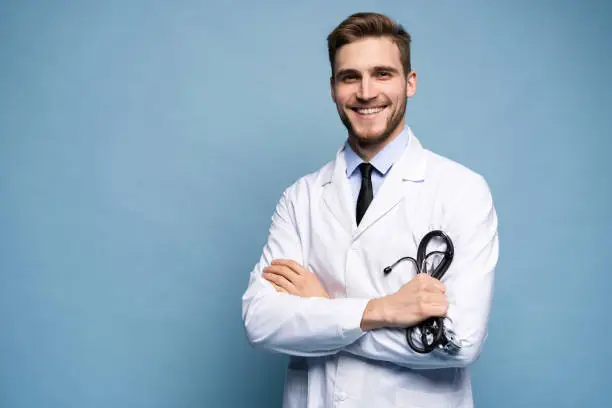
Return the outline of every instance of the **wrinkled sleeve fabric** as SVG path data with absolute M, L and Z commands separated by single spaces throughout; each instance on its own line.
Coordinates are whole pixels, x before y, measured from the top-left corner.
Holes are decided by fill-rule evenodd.
M 255 347 L 274 352 L 297 356 L 318 356 L 334 354 L 364 335 L 360 327 L 363 315 L 368 299 L 342 299 L 304 298 L 277 292 L 269 282 L 262 278 L 263 269 L 276 259 L 291 259 L 303 265 L 302 247 L 296 225 L 296 216 L 290 196 L 290 188 L 283 192 L 272 217 L 269 234 L 260 259 L 250 274 L 248 286 L 242 298 L 242 319 L 249 343 Z
M 497 216 L 489 187 L 483 178 L 479 176 L 450 203 L 448 228 L 455 246 L 455 258 L 442 280 L 446 285 L 449 304 L 445 325 L 453 331 L 463 347 L 457 354 L 449 354 L 438 348 L 429 354 L 420 354 L 412 350 L 407 343 L 405 329 L 382 329 L 369 332 L 357 341 L 346 348 L 346 352 L 371 359 L 384 361 L 415 369 L 431 369 L 453 367 L 465 367 L 476 361 L 480 354 L 486 338 L 493 291 L 494 273 L 498 258 L 499 249 Z M 415 343 L 420 345 L 420 340 L 415 338 Z

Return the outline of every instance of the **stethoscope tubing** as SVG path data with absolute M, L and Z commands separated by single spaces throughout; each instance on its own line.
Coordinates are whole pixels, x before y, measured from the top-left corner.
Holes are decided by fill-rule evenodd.
M 454 257 L 454 246 L 449 236 L 440 230 L 433 230 L 426 234 L 422 239 L 417 250 L 417 259 L 410 257 L 403 257 L 396 261 L 393 265 L 389 266 L 384 269 L 384 274 L 388 275 L 396 265 L 404 261 L 408 260 L 412 261 L 415 265 L 417 273 L 427 273 L 440 281 L 450 266 Z M 409 345 L 414 351 L 424 354 L 432 351 L 439 345 L 443 338 L 444 331 L 443 317 L 433 317 L 406 329 L 406 338 Z M 441 238 L 446 246 L 446 251 L 433 251 L 427 255 L 427 245 L 435 238 Z M 429 257 L 436 254 L 444 255 L 441 261 L 430 271 L 427 270 L 426 262 Z M 420 347 L 414 343 L 413 336 L 417 328 L 420 330 L 423 347 Z M 430 343 L 429 337 L 433 335 L 433 339 Z

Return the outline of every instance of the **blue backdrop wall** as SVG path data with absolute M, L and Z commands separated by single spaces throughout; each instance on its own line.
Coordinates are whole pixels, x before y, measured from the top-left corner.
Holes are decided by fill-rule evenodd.
M 240 322 L 240 299 L 252 267 L 260 255 L 275 204 L 286 185 L 330 160 L 346 135 L 329 96 L 325 37 L 334 26 L 354 11 L 380 11 L 401 21 L 413 35 L 413 64 L 420 76 L 419 89 L 408 105 L 407 120 L 426 147 L 461 162 L 484 175 L 490 183 L 499 215 L 501 251 L 489 340 L 473 371 L 475 402 L 482 407 L 612 407 L 610 367 L 612 362 L 610 311 L 612 282 L 608 259 L 612 201 L 611 127 L 612 7 L 605 1 L 521 1 L 485 2 L 352 1 L 293 3 L 283 1 L 235 2 L 178 1 L 5 1 L 0 1 L 0 407 L 270 407 L 280 405 L 285 357 L 256 352 L 248 346 Z

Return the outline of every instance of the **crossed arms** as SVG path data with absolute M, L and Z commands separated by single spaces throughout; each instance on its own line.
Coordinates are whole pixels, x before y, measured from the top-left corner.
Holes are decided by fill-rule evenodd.
M 248 287 L 242 298 L 242 317 L 249 342 L 255 346 L 272 351 L 297 356 L 322 356 L 345 352 L 369 359 L 389 362 L 400 366 L 418 369 L 426 369 L 468 366 L 478 358 L 486 336 L 492 292 L 494 270 L 498 255 L 497 219 L 488 188 L 482 179 L 481 184 L 463 194 L 463 203 L 456 209 L 470 208 L 469 216 L 456 216 L 460 232 L 454 246 L 460 248 L 444 280 L 444 284 L 424 274 L 418 275 L 392 295 L 374 299 L 347 298 L 330 299 L 313 273 L 302 267 L 302 250 L 288 191 L 284 192 L 273 216 L 268 239 L 260 259 L 251 274 Z M 426 354 L 415 353 L 407 344 L 404 329 L 432 316 L 444 316 L 462 343 L 462 348 L 458 354 L 449 355 L 439 350 Z

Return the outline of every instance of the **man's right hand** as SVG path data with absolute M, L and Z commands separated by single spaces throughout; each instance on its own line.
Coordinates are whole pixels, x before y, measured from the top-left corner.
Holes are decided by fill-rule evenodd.
M 424 273 L 416 276 L 402 287 L 394 294 L 368 301 L 361 323 L 361 329 L 365 331 L 385 327 L 411 327 L 431 317 L 444 317 L 448 309 L 448 302 L 445 294 L 446 288 L 440 281 Z

